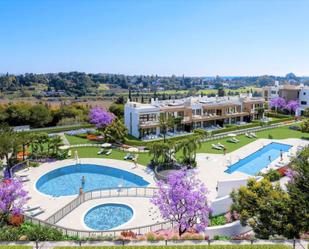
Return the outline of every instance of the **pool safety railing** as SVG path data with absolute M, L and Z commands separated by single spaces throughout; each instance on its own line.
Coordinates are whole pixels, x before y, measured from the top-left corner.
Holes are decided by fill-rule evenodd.
M 127 229 L 110 230 L 102 231 L 95 231 L 72 229 L 55 224 L 83 203 L 90 200 L 98 199 L 102 198 L 119 197 L 142 197 L 149 198 L 153 197 L 157 189 L 158 188 L 146 187 L 121 187 L 123 188 L 118 188 L 102 189 L 86 192 L 73 200 L 45 220 L 43 220 L 25 215 L 25 220 L 32 222 L 32 223 L 54 228 L 60 231 L 64 234 L 69 236 L 86 237 L 91 237 L 114 236 L 119 235 L 123 231 L 130 230 L 137 234 L 144 234 L 148 232 L 171 228 L 174 224 L 171 222 L 164 222 L 143 226 L 135 227 Z

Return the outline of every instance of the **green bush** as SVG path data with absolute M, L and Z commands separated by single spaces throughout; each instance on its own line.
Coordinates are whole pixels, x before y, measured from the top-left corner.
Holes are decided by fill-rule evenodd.
M 55 229 L 37 225 L 31 223 L 25 222 L 19 227 L 5 225 L 0 228 L 1 232 L 0 233 L 0 241 L 19 241 L 23 236 L 25 240 L 33 241 L 37 240 L 44 241 L 57 241 L 66 239 L 67 238 L 63 236 L 61 232 Z
M 271 112 L 268 112 L 264 114 L 266 117 L 281 118 L 289 118 L 292 116 L 283 114 Z
M 215 235 L 214 238 L 214 240 L 231 240 L 231 237 L 224 235 Z
M 227 223 L 226 220 L 226 219 L 225 215 L 220 215 L 212 217 L 210 219 L 210 226 L 216 226 L 225 225 Z
M 268 180 L 272 182 L 277 181 L 281 178 L 281 174 L 276 170 L 275 169 L 271 169 L 266 173 L 261 175 L 263 176 L 268 179 Z

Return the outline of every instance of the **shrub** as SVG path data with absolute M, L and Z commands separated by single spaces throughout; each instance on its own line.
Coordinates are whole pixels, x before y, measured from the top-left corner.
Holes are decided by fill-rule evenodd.
M 214 240 L 231 240 L 231 237 L 224 235 L 215 235 L 214 238 Z
M 212 217 L 210 219 L 210 226 L 216 226 L 225 225 L 227 222 L 225 215 L 220 215 Z
M 42 241 L 51 241 L 62 240 L 63 238 L 63 236 L 61 232 L 55 229 L 41 226 L 29 223 L 25 222 L 27 223 L 22 224 L 20 228 L 20 234 L 27 236 L 27 239 L 31 241 L 39 240 Z
M 277 181 L 281 178 L 281 174 L 276 170 L 275 169 L 271 169 L 266 173 L 261 175 L 263 176 L 268 179 L 268 180 L 272 182 Z
M 146 234 L 146 237 L 147 241 L 156 241 L 156 237 L 155 233 L 151 232 L 150 232 Z

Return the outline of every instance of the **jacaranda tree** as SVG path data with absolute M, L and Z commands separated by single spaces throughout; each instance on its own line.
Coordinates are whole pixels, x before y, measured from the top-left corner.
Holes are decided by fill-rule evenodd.
M 92 108 L 90 111 L 89 117 L 90 123 L 95 124 L 98 129 L 103 129 L 107 126 L 111 124 L 114 120 L 115 118 L 114 114 L 111 113 L 106 110 L 106 109 L 98 107 L 94 107 L 96 108 Z
M 204 184 L 196 178 L 196 171 L 192 170 L 180 170 L 170 174 L 168 178 L 167 182 L 161 181 L 158 182 L 158 190 L 150 201 L 159 208 L 162 217 L 166 220 L 178 223 L 178 231 L 180 236 L 190 229 L 194 229 L 198 232 L 203 232 L 208 225 L 209 219 L 209 214 L 211 213 L 211 209 L 208 204 L 207 199 L 207 194 L 208 192 Z
M 278 98 L 271 99 L 269 102 L 269 104 L 271 108 L 275 108 L 276 112 L 278 109 L 282 109 L 285 108 L 286 104 L 286 101 L 281 97 L 276 97 Z
M 286 104 L 285 108 L 291 113 L 294 112 L 294 114 L 299 107 L 299 104 L 297 100 L 291 100 Z
M 10 179 L 5 179 L 1 182 L 0 183 L 0 222 L 6 221 L 8 219 L 9 215 L 17 215 L 21 214 L 22 209 L 28 199 L 27 192 L 23 190 L 22 186 L 22 182 L 14 178 L 8 178 Z

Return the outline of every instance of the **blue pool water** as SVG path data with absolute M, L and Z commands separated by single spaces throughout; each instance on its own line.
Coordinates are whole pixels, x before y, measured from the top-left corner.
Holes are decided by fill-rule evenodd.
M 78 194 L 81 186 L 83 186 L 83 190 L 86 191 L 105 188 L 116 188 L 120 186 L 124 187 L 147 186 L 149 183 L 139 176 L 124 170 L 114 168 L 110 167 L 90 164 L 81 164 L 79 165 L 73 165 L 64 167 L 51 171 L 44 175 L 37 181 L 36 186 L 39 191 L 45 194 L 53 196 L 65 196 Z M 82 185 L 82 178 L 84 175 L 85 181 Z
M 236 163 L 230 166 L 225 172 L 230 174 L 236 171 L 237 171 L 250 175 L 255 175 L 262 169 L 266 167 L 273 161 L 280 157 L 281 150 L 283 152 L 287 152 L 292 146 L 284 144 L 278 143 L 273 142 L 265 146 L 259 150 L 248 156 L 242 159 Z
M 92 229 L 97 230 L 109 230 L 113 228 L 117 227 L 125 223 L 131 219 L 133 215 L 133 211 L 129 206 L 121 204 L 116 204 L 111 203 L 107 204 L 103 204 L 95 207 L 89 210 L 86 214 L 84 218 L 84 221 L 87 226 Z

